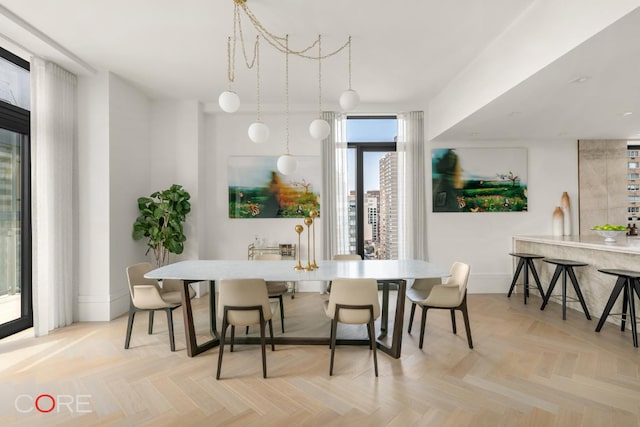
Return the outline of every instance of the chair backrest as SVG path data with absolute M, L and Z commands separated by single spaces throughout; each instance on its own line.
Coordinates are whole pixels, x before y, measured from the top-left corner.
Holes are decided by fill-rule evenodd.
M 451 276 L 446 279 L 444 285 L 451 286 L 455 285 L 459 287 L 459 302 L 461 302 L 464 297 L 466 291 L 470 270 L 470 266 L 467 264 L 459 262 L 454 262 L 450 270 Z
M 380 307 L 378 297 L 378 289 L 376 279 L 358 278 L 337 278 L 332 281 L 332 286 L 328 304 L 328 314 L 332 319 L 335 315 L 335 308 L 336 304 L 354 305 L 372 305 L 374 319 L 378 318 L 380 314 Z M 369 322 L 370 313 L 366 310 L 360 310 L 341 309 L 339 313 L 339 321 L 343 323 L 356 324 L 362 324 Z
M 253 306 L 262 306 L 263 313 L 265 321 L 271 319 L 272 313 L 267 291 L 266 282 L 262 279 L 246 278 L 248 279 L 224 279 L 219 281 L 219 294 L 217 314 L 220 319 L 224 314 L 224 306 L 230 306 L 244 307 Z M 227 318 L 229 324 L 239 326 L 247 326 L 261 323 L 258 311 L 229 311 Z
M 130 293 L 131 297 L 135 305 L 135 291 L 134 287 L 138 285 L 152 285 L 157 288 L 159 287 L 157 281 L 153 279 L 149 279 L 144 277 L 145 274 L 153 269 L 152 265 L 148 262 L 144 262 L 128 266 L 126 269 Z
M 333 256 L 333 260 L 341 261 L 348 260 L 362 260 L 362 257 L 358 254 L 337 254 Z
M 279 260 L 283 259 L 281 254 L 270 253 L 266 253 L 264 254 L 258 254 L 254 255 L 253 259 L 256 260 Z

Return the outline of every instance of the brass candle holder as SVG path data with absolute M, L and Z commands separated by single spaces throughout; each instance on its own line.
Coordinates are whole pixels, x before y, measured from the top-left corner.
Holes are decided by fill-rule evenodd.
M 298 235 L 298 247 L 296 253 L 297 251 L 297 265 L 293 268 L 296 270 L 303 270 L 303 266 L 301 265 L 300 258 L 301 233 L 303 232 L 304 228 L 302 225 L 295 225 L 295 230 Z
M 315 223 L 316 219 L 318 216 L 318 212 L 315 210 L 310 210 L 309 215 L 312 220 L 312 225 L 313 229 L 312 236 L 313 240 L 312 244 L 313 254 L 313 261 L 311 265 L 313 269 L 318 269 L 319 267 L 316 262 L 315 247 L 316 247 L 315 242 Z
M 311 271 L 314 269 L 313 268 L 310 261 L 310 237 L 311 233 L 310 231 L 313 220 L 309 217 L 308 217 L 304 219 L 305 226 L 306 224 L 307 226 L 308 235 L 307 252 L 307 265 L 304 269 L 307 271 Z

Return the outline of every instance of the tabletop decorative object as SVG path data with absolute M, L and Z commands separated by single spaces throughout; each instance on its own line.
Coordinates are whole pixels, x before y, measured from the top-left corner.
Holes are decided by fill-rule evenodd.
M 316 263 L 315 246 L 316 248 L 315 239 L 315 223 L 317 216 L 318 218 L 318 213 L 316 210 L 312 210 L 308 213 L 313 222 L 312 223 L 312 229 L 313 227 L 312 236 L 312 248 L 313 252 L 312 257 L 313 257 L 313 261 L 311 265 L 313 269 L 315 269 L 319 268 L 318 264 Z
M 300 259 L 301 237 L 300 236 L 304 228 L 303 226 L 299 224 L 295 226 L 295 230 L 298 235 L 298 242 L 297 259 L 297 263 L 295 267 L 293 268 L 296 270 L 303 270 L 300 260 Z
M 563 235 L 572 235 L 571 220 L 571 215 L 570 200 L 569 196 L 567 192 L 563 192 L 561 198 L 561 207 L 563 214 Z
M 308 235 L 307 250 L 307 265 L 304 269 L 307 271 L 311 271 L 314 269 L 311 264 L 310 257 L 310 246 L 311 238 L 310 240 L 311 232 L 311 226 L 313 222 L 312 218 L 308 217 L 304 219 L 305 226 L 306 224 L 307 226 Z

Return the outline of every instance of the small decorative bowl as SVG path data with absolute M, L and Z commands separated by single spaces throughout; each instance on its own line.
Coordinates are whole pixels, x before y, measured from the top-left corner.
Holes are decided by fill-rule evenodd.
M 607 243 L 614 243 L 618 237 L 618 236 L 626 234 L 626 230 L 602 230 L 592 229 L 594 232 L 603 237 L 605 237 L 604 242 Z

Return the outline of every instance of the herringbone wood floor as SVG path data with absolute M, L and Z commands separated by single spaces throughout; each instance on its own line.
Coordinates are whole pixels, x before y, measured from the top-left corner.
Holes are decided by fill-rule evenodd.
M 330 425 L 367 426 L 554 426 L 638 426 L 640 418 L 640 351 L 632 346 L 630 331 L 622 333 L 616 325 L 606 324 L 601 333 L 594 333 L 597 319 L 588 322 L 580 312 L 569 311 L 567 321 L 562 321 L 560 305 L 551 303 L 545 311 L 539 311 L 540 300 L 534 296 L 526 307 L 517 295 L 509 299 L 504 295 L 469 295 L 474 350 L 467 349 L 463 323 L 459 317 L 457 335 L 452 334 L 449 314 L 445 311 L 430 311 L 424 350 L 417 349 L 419 327 L 409 336 L 405 330 L 401 360 L 378 353 L 380 377 L 374 378 L 371 353 L 366 347 L 337 347 L 334 377 L 328 375 L 330 350 L 325 346 L 276 346 L 276 351 L 267 353 L 269 379 L 261 378 L 260 355 L 258 346 L 238 346 L 234 353 L 225 352 L 221 381 L 214 380 L 218 349 L 213 349 L 193 358 L 187 357 L 180 308 L 175 314 L 177 352 L 169 352 L 165 317 L 157 314 L 154 335 L 146 335 L 146 314 L 137 318 L 130 350 L 123 350 L 126 315 L 108 323 L 82 323 L 58 330 L 46 337 L 34 339 L 26 333 L 0 341 L 0 425 L 33 426 L 137 426 L 141 425 L 318 426 Z M 286 333 L 328 333 L 328 324 L 323 320 L 320 302 L 325 296 L 309 293 L 286 300 Z M 90 412 L 79 414 L 60 406 L 50 413 L 19 413 L 15 407 L 16 397 L 24 394 L 34 397 L 43 394 L 71 396 L 88 394 Z M 206 336 L 205 298 L 193 302 L 199 313 L 199 330 Z M 342 334 L 363 334 L 365 330 L 355 328 Z M 24 396 L 19 405 L 23 411 L 30 409 Z M 274 330 L 279 332 L 279 320 L 275 319 Z

